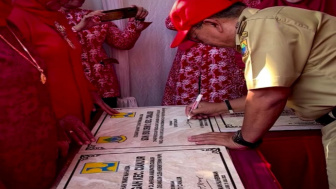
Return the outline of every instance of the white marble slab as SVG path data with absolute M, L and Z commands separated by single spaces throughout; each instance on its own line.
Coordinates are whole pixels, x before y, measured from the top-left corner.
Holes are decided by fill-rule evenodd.
M 293 130 L 306 130 L 321 129 L 323 126 L 314 121 L 304 121 L 298 118 L 291 110 L 287 109 L 285 109 L 282 113 L 281 115 L 270 130 L 272 131 Z M 244 115 L 244 113 L 236 113 L 234 114 L 227 114 L 215 117 L 210 117 L 209 120 L 211 127 L 215 130 L 219 130 L 219 132 L 231 132 L 236 131 L 240 129 L 243 123 Z
M 119 149 L 111 151 L 100 151 L 96 153 L 86 154 L 78 154 L 72 162 L 66 173 L 56 189 L 92 189 L 136 189 L 194 189 L 244 189 L 242 183 L 233 165 L 225 147 L 207 146 L 184 146 L 186 147 L 174 148 L 175 147 L 161 148 Z
M 164 147 L 192 146 L 196 144 L 187 141 L 188 136 L 209 132 L 218 132 L 218 127 L 214 128 L 210 125 L 208 119 L 200 120 L 190 120 L 190 124 L 187 124 L 187 118 L 184 112 L 185 108 L 184 106 L 165 107 L 152 107 L 128 109 L 119 109 L 118 111 L 124 113 L 126 117 L 119 116 L 119 118 L 112 117 L 104 113 L 100 118 L 92 131 L 97 140 L 89 145 L 84 145 L 79 152 L 85 152 L 93 151 L 117 149 L 133 148 Z
M 137 148 L 168 147 L 193 146 L 196 144 L 187 141 L 188 136 L 209 132 L 235 132 L 242 127 L 244 113 L 227 114 L 206 119 L 200 120 L 190 120 L 190 124 L 187 124 L 187 118 L 185 114 L 185 106 L 159 106 L 157 107 L 146 107 L 119 109 L 124 115 L 116 116 L 112 117 L 104 113 L 100 118 L 92 131 L 96 137 L 97 141 L 87 145 L 83 145 L 79 152 L 83 153 L 93 151 L 109 150 L 114 149 Z M 294 130 L 301 130 L 320 129 L 323 127 L 314 121 L 304 121 L 295 116 L 291 110 L 286 109 L 279 118 L 271 129 L 271 131 Z

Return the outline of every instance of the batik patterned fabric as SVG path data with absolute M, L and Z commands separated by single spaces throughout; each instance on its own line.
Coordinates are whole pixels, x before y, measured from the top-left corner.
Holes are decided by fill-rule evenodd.
M 235 61 L 235 52 L 233 49 L 213 47 L 199 43 L 185 51 L 178 51 L 168 78 L 163 99 L 163 105 L 184 105 L 192 103 L 200 92 L 203 96 L 202 101 L 215 102 L 220 102 L 226 99 L 232 99 L 240 97 L 244 95 L 246 91 L 245 88 L 245 81 L 243 77 L 243 71 L 238 66 Z
M 108 56 L 103 48 L 103 43 L 106 43 L 112 47 L 117 49 L 126 50 L 130 49 L 134 46 L 142 31 L 148 27 L 150 23 L 137 21 L 129 21 L 127 26 L 123 32 L 112 22 L 105 22 L 88 29 L 77 32 L 83 49 L 82 56 L 82 64 L 86 76 L 93 85 L 99 90 L 99 94 L 104 98 L 120 96 L 120 89 L 118 80 L 112 63 L 101 61 L 108 58 Z M 85 15 L 91 12 L 91 10 L 75 9 L 69 9 L 64 12 L 71 26 L 77 25 Z
M 186 105 L 192 103 L 196 98 L 199 93 L 203 94 L 202 101 L 215 102 L 221 102 L 226 99 L 232 99 L 240 97 L 246 94 L 246 90 L 245 81 L 243 75 L 244 64 L 242 62 L 241 55 L 230 48 L 223 48 L 213 47 L 198 43 L 186 50 L 178 49 L 168 77 L 163 98 L 162 105 Z M 260 0 L 245 0 L 244 3 L 250 7 L 256 7 L 260 2 Z M 175 29 L 168 16 L 165 22 L 167 28 L 173 30 Z

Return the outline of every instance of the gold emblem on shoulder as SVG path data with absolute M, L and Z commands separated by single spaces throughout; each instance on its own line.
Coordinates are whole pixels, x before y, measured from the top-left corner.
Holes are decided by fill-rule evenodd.
M 243 58 L 248 56 L 249 52 L 247 40 L 246 39 L 244 40 L 240 43 L 241 53 L 242 54 Z

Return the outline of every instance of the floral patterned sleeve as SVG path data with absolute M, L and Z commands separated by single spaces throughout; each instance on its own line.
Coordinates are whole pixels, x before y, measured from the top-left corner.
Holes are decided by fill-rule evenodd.
M 243 0 L 243 4 L 244 3 L 249 7 L 254 8 L 258 7 L 256 6 L 259 5 L 261 1 L 262 0 Z
M 108 35 L 107 33 L 106 42 L 110 45 L 118 49 L 125 50 L 131 49 L 134 45 L 139 37 L 142 31 L 148 27 L 151 23 L 149 22 L 133 21 L 129 21 L 127 26 L 124 31 L 121 31 L 113 22 L 109 22 Z

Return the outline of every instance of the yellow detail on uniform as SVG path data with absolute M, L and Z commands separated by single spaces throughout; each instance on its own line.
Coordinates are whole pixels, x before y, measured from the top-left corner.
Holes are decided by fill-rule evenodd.
M 248 56 L 249 51 L 248 48 L 247 40 L 246 39 L 244 40 L 240 43 L 241 51 L 241 53 L 243 56 L 244 57 Z

